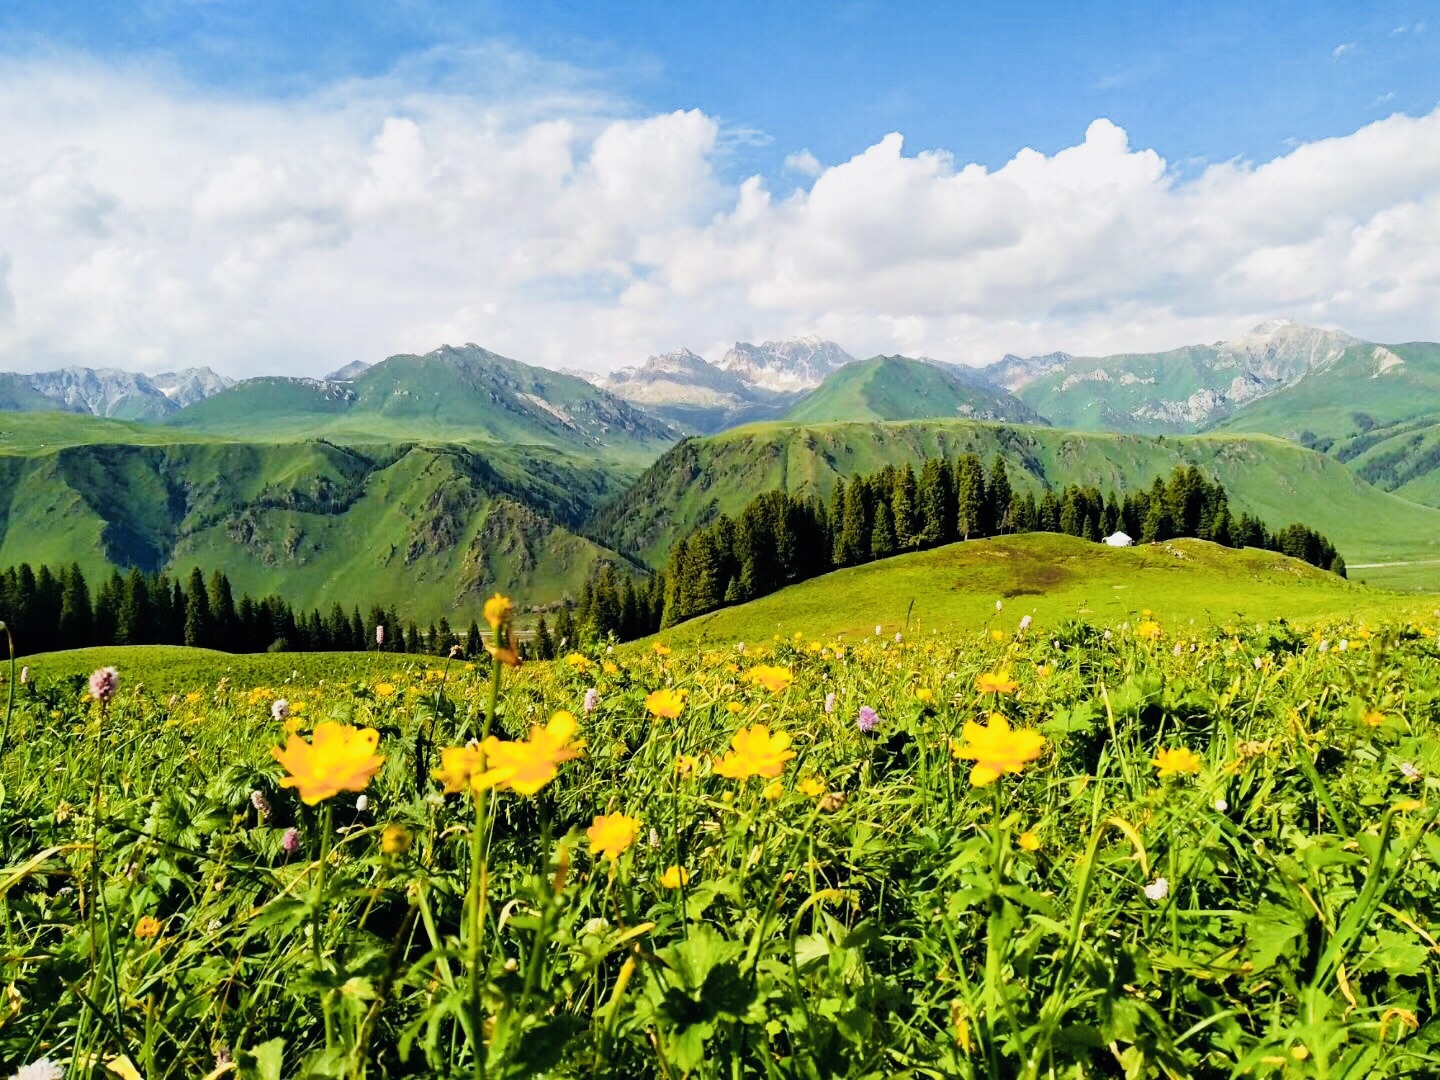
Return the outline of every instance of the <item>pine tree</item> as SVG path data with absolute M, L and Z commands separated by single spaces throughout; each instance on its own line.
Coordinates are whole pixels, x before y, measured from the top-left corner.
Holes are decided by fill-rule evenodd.
M 211 611 L 211 637 L 213 644 L 229 650 L 234 632 L 236 614 L 230 582 L 224 573 L 218 570 L 212 574 L 209 585 L 209 595 Z
M 849 486 L 846 492 L 844 513 L 839 544 L 842 565 L 849 566 L 857 565 L 867 560 L 869 556 L 870 541 L 867 505 L 868 489 L 862 478 L 857 477 Z
M 199 568 L 194 567 L 189 577 L 186 598 L 186 618 L 184 630 L 184 645 L 195 647 L 209 647 L 212 641 L 211 634 L 212 625 L 209 598 L 203 574 Z
M 891 505 L 883 499 L 877 501 L 874 524 L 871 537 L 870 554 L 873 559 L 887 558 L 895 553 L 896 543 L 892 520 Z
M 64 574 L 62 585 L 62 598 L 57 627 L 59 646 L 65 649 L 85 647 L 93 644 L 93 613 L 88 588 L 79 564 L 73 564 Z
M 556 620 L 555 637 L 555 645 L 557 653 L 576 649 L 579 643 L 577 639 L 575 623 L 569 606 L 562 606 Z
M 125 577 L 123 597 L 120 604 L 117 633 L 117 644 L 128 645 L 151 644 L 151 638 L 149 589 L 144 574 L 136 567 Z
M 827 531 L 830 541 L 830 561 L 832 566 L 837 567 L 845 565 L 843 533 L 843 526 L 847 496 L 847 487 L 843 477 L 837 477 L 827 510 Z
M 536 625 L 534 641 L 536 658 L 542 660 L 550 660 L 555 658 L 555 647 L 545 617 L 541 614 Z
M 1013 531 L 1012 514 L 1013 492 L 1004 460 L 997 453 L 993 460 L 986 488 L 989 505 L 989 515 L 993 533 L 1001 534 Z
M 908 462 L 897 473 L 891 499 L 891 505 L 896 545 L 899 550 L 911 550 L 918 545 L 921 531 L 917 480 L 912 466 Z
M 953 539 L 955 515 L 951 473 L 942 459 L 928 458 L 922 467 L 918 482 L 920 510 L 919 546 L 930 547 L 947 543 Z
M 481 632 L 477 622 L 473 618 L 467 630 L 464 646 L 465 656 L 470 659 L 475 659 L 484 655 L 485 651 Z
M 978 454 L 968 453 L 958 459 L 955 470 L 955 482 L 957 506 L 957 534 L 964 540 L 987 535 L 986 508 L 986 491 L 983 466 Z

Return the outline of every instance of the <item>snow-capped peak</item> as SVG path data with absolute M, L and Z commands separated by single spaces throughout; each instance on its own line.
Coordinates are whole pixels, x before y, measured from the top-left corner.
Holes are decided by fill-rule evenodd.
M 729 372 L 751 387 L 780 392 L 790 392 L 812 388 L 819 385 L 827 375 L 856 359 L 834 343 L 812 335 L 779 341 L 768 341 L 758 345 L 738 341 L 716 365 L 723 371 Z

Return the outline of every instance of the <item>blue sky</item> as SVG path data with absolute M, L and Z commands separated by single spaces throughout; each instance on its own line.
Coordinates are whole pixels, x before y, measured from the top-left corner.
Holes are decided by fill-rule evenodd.
M 1068 146 L 1093 118 L 1106 116 L 1180 167 L 1231 158 L 1266 159 L 1294 144 L 1346 133 L 1389 112 L 1426 113 L 1440 101 L 1440 21 L 1427 26 L 1434 5 L 1420 3 L 1105 3 L 1044 0 L 984 4 L 951 2 L 625 3 L 483 0 L 479 3 L 189 0 L 109 3 L 92 0 L 14 0 L 0 8 L 0 43 L 11 54 L 58 48 L 168 67 L 199 83 L 237 94 L 283 97 L 349 76 L 379 76 L 409 57 L 492 42 L 572 67 L 576 78 L 625 96 L 641 111 L 699 107 L 731 130 L 735 169 L 775 172 L 787 154 L 804 147 L 828 163 L 850 157 L 889 131 L 903 131 L 914 147 L 945 147 L 963 159 L 997 167 L 1025 145 L 1048 152 Z M 464 84 L 465 72 L 439 64 L 414 70 L 417 81 L 439 72 Z
M 328 2 L 264 0 L 8 0 L 0 19 L 0 369 L 31 370 L 71 363 L 161 370 L 203 361 L 230 373 L 323 373 L 350 361 L 471 341 L 535 363 L 606 370 L 682 345 L 714 357 L 731 342 L 818 333 L 861 355 L 898 352 L 978 365 L 1013 353 L 1141 351 L 1236 336 L 1262 320 L 1286 316 L 1381 341 L 1440 340 L 1440 21 L 1422 3 L 816 3 Z

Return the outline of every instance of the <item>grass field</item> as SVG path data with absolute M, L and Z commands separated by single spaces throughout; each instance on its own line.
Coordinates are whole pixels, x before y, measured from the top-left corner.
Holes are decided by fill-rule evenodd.
M 1360 586 L 1291 559 L 1253 548 L 1236 551 L 1192 539 L 1115 549 L 1059 534 L 1031 534 L 963 543 L 833 572 L 752 602 L 691 620 L 660 634 L 666 642 L 764 641 L 776 634 L 873 634 L 877 624 L 884 632 L 971 632 L 991 624 L 1009 626 L 1026 614 L 1048 627 L 1070 619 L 1110 624 L 1139 620 L 1145 610 L 1170 624 L 1207 626 L 1257 622 L 1283 617 L 1296 621 L 1343 617 L 1377 620 L 1436 607 L 1440 596 L 1408 596 Z M 1006 606 L 1002 616 L 996 612 L 996 600 Z
M 233 657 L 188 650 L 115 650 L 37 658 L 0 741 L 1 1069 L 88 1078 L 690 1077 L 1098 1078 L 1410 1078 L 1440 1071 L 1434 896 L 1440 885 L 1440 617 L 1338 617 L 1313 626 L 1188 624 L 1161 571 L 1130 563 L 1129 583 L 1153 613 L 1126 626 L 1037 620 L 1019 629 L 1021 596 L 944 634 L 847 638 L 801 631 L 759 644 L 598 649 L 512 672 L 365 655 Z M 97 660 L 119 666 L 118 688 L 101 678 L 85 696 L 71 677 Z M 1302 579 L 1290 596 L 1363 598 L 1369 591 Z

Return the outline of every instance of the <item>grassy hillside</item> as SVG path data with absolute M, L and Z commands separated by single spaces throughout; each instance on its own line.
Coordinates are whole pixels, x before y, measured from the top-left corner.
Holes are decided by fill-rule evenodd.
M 5 413 L 0 416 L 0 455 L 31 455 L 51 453 L 63 447 L 108 443 L 138 445 L 165 445 L 179 442 L 202 443 L 218 441 L 207 435 L 178 431 L 164 426 L 108 419 L 85 414 L 52 411 L 25 413 Z
M 1020 491 L 1080 482 L 1118 491 L 1148 483 L 1179 465 L 1193 463 L 1225 485 L 1236 509 L 1255 513 L 1275 527 L 1301 520 L 1331 537 L 1348 562 L 1405 562 L 1440 557 L 1440 513 L 1368 486 L 1332 458 L 1273 437 L 1228 435 L 1161 437 L 1071 431 L 955 420 L 914 422 L 807 425 L 762 424 L 681 443 L 656 462 L 626 493 L 600 509 L 594 528 L 613 548 L 659 564 L 675 538 L 722 512 L 735 513 L 757 492 L 775 488 L 828 494 L 836 477 L 872 471 L 886 464 L 918 463 L 926 457 L 976 452 L 988 463 L 997 452 L 1006 460 L 1013 487 Z M 1431 573 L 1440 584 L 1439 563 L 1406 585 L 1423 586 Z M 1394 570 L 1374 571 L 1375 581 L 1386 580 Z
M 644 466 L 673 441 L 675 432 L 665 424 L 579 378 L 525 365 L 471 345 L 458 349 L 446 347 L 423 356 L 399 355 L 372 366 L 350 383 L 268 378 L 248 381 L 177 412 L 167 423 L 179 428 L 254 440 L 322 436 L 341 441 L 436 440 L 548 445 Z
M 1048 633 L 1067 618 L 1105 625 L 1139 620 L 1146 609 L 1173 633 L 1183 634 L 1190 625 L 1245 623 L 1282 617 L 1291 620 L 1331 617 L 1394 618 L 1400 606 L 1393 594 L 1356 585 L 1292 559 L 1258 550 L 1235 551 L 1192 539 L 1118 550 L 1057 534 L 1032 534 L 961 543 L 834 572 L 751 602 L 690 620 L 659 635 L 667 643 L 761 642 L 800 631 L 810 638 L 835 634 L 868 636 L 879 626 L 883 635 L 979 630 L 990 625 L 1011 633 L 1024 615 L 1031 615 L 1038 633 Z
M 898 356 L 880 356 L 849 364 L 827 377 L 821 385 L 793 406 L 784 419 L 801 423 L 841 421 L 903 420 L 959 417 L 1029 423 L 1044 422 L 1027 404 L 968 369 Z
M 478 615 L 485 596 L 498 587 L 539 603 L 577 592 L 600 561 L 619 562 L 613 553 L 575 533 L 590 508 L 620 483 L 607 466 L 543 448 L 336 444 L 319 440 L 301 443 L 200 442 L 150 446 L 104 444 L 69 446 L 51 453 L 0 457 L 0 565 L 78 562 L 93 579 L 115 565 L 185 573 L 193 566 L 226 571 L 238 592 L 277 593 L 299 606 L 328 606 L 332 601 L 393 604 L 419 618 L 467 619 Z

